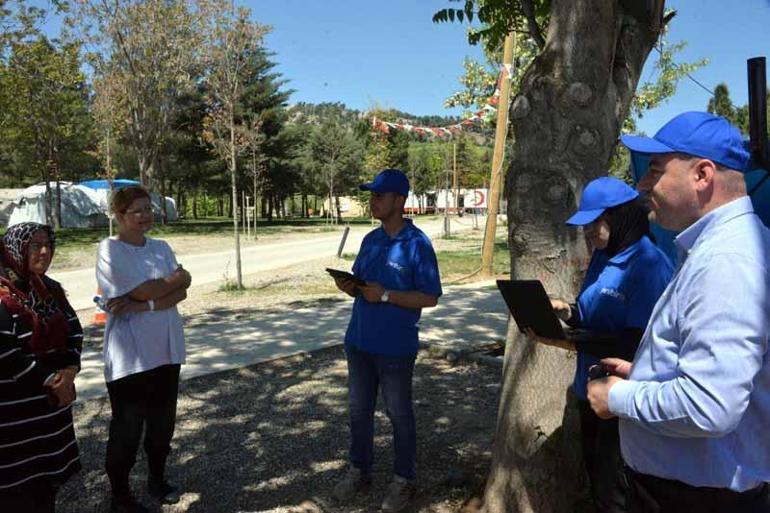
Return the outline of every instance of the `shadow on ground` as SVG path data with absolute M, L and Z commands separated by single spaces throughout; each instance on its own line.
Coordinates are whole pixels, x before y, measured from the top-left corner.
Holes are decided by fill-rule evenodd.
M 181 504 L 154 509 L 166 512 L 219 512 L 288 511 L 306 501 L 313 501 L 319 511 L 347 513 L 378 511 L 384 490 L 391 476 L 390 424 L 380 412 L 376 419 L 376 464 L 373 488 L 346 506 L 334 505 L 327 497 L 345 465 L 348 441 L 346 375 L 343 348 L 333 347 L 306 354 L 191 379 L 181 385 L 177 429 L 169 462 L 169 477 L 186 491 Z M 499 392 L 499 369 L 465 364 L 452 368 L 447 362 L 419 356 L 415 376 L 415 394 L 418 429 L 418 472 L 421 476 L 420 490 L 415 506 L 407 511 L 433 512 L 450 511 L 476 486 L 488 468 Z M 108 483 L 102 470 L 110 411 L 108 399 L 100 398 L 78 404 L 74 410 L 84 469 L 59 492 L 59 513 L 108 511 Z M 146 472 L 144 457 L 142 453 L 132 475 L 132 488 L 148 503 L 142 489 Z

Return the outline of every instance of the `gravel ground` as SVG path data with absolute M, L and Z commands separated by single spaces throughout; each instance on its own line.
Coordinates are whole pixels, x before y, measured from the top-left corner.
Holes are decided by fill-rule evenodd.
M 179 397 L 177 429 L 169 462 L 169 477 L 186 491 L 179 504 L 152 510 L 167 513 L 195 512 L 356 513 L 378 511 L 392 466 L 389 421 L 380 411 L 376 417 L 376 464 L 373 487 L 348 505 L 336 505 L 328 498 L 334 483 L 345 469 L 348 436 L 345 359 L 341 346 L 311 353 L 183 381 Z M 465 498 L 478 493 L 489 465 L 499 390 L 500 368 L 463 363 L 455 366 L 420 352 L 414 378 L 418 438 L 419 495 L 411 512 L 444 513 L 458 510 Z M 221 283 L 194 287 L 179 308 L 188 323 L 203 322 L 213 317 L 229 317 L 236 323 L 239 315 L 258 315 L 261 309 L 290 309 L 309 302 L 347 300 L 324 271 L 325 267 L 350 269 L 352 259 L 327 258 L 244 277 L 247 291 L 220 291 Z M 107 397 L 78 403 L 75 407 L 76 426 L 84 469 L 60 491 L 59 513 L 105 512 L 109 510 L 109 489 L 103 466 L 110 411 Z M 474 233 L 460 239 L 434 240 L 435 249 L 452 251 L 478 247 L 481 234 Z M 153 503 L 143 492 L 146 464 L 141 450 L 132 478 L 132 487 L 147 505 Z M 89 326 L 84 344 L 101 347 L 101 329 Z M 81 317 L 87 323 L 92 313 L 86 310 Z M 442 276 L 444 282 L 459 276 Z
M 169 462 L 169 477 L 186 492 L 179 504 L 152 510 L 166 512 L 295 512 L 358 513 L 377 511 L 391 474 L 390 424 L 380 411 L 376 417 L 374 486 L 347 505 L 337 505 L 328 498 L 334 483 L 344 469 L 347 449 L 346 370 L 343 349 L 336 347 L 312 353 L 192 379 L 182 383 L 179 398 L 177 429 Z M 499 369 L 473 364 L 451 365 L 420 352 L 414 378 L 418 441 L 419 492 L 414 506 L 406 511 L 441 513 L 458 510 L 465 498 L 478 492 L 489 463 L 499 389 Z M 59 492 L 59 513 L 101 512 L 109 510 L 108 487 L 103 465 L 110 410 L 107 398 L 78 403 L 74 410 L 84 469 Z M 132 487 L 147 505 L 152 503 L 142 490 L 147 466 L 141 452 L 132 476 Z

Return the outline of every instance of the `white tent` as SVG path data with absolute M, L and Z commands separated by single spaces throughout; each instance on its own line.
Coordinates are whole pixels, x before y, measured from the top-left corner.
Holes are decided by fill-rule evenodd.
M 7 225 L 13 205 L 14 200 L 24 189 L 0 189 L 0 226 L 4 226 Z
M 108 218 L 100 205 L 99 198 L 94 194 L 93 190 L 86 187 L 65 182 L 61 182 L 61 202 L 62 228 L 107 226 Z M 41 183 L 24 189 L 13 201 L 8 226 L 24 222 L 31 222 L 46 223 L 46 208 L 45 185 Z M 56 184 L 51 182 L 50 186 L 53 197 L 54 209 L 56 204 Z
M 95 198 L 100 207 L 104 213 L 109 213 L 110 191 L 108 188 L 93 188 L 90 186 L 85 186 L 90 192 L 92 197 Z M 179 220 L 179 218 L 174 199 L 170 197 L 165 197 L 167 221 L 173 222 Z M 160 203 L 160 197 L 156 192 L 150 193 L 153 210 L 154 215 L 156 219 L 160 219 L 161 214 Z

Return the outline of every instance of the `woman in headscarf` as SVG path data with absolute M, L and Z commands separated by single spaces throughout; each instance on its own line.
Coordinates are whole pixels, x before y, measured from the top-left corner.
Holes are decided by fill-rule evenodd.
M 577 364 L 573 387 L 578 399 L 584 460 L 590 481 L 592 498 L 597 513 L 625 513 L 625 494 L 620 481 L 622 466 L 617 418 L 602 420 L 594 413 L 587 400 L 587 385 L 590 369 L 598 364 L 601 358 L 614 357 L 632 360 L 653 308 L 672 276 L 673 268 L 667 257 L 654 243 L 650 230 L 648 212 L 637 192 L 620 180 L 610 177 L 603 177 L 592 181 L 584 189 L 578 211 L 566 221 L 568 225 L 583 227 L 586 240 L 592 251 L 591 260 L 578 296 L 573 304 L 558 300 L 551 301 L 555 313 L 571 327 L 578 328 L 568 340 L 552 340 L 534 337 L 541 342 L 577 351 Z
M 190 284 L 190 274 L 178 265 L 174 253 L 166 242 L 145 236 L 153 224 L 152 206 L 148 192 L 140 187 L 128 187 L 112 193 L 111 210 L 117 222 L 117 237 L 102 240 L 98 247 L 96 273 L 98 283 L 107 302 L 108 317 L 104 335 L 105 376 L 112 412 L 106 458 L 106 469 L 112 489 L 111 507 L 113 512 L 140 512 L 149 511 L 131 493 L 129 479 L 143 432 L 148 465 L 147 492 L 162 503 L 173 503 L 179 500 L 177 489 L 166 480 L 165 469 L 175 425 L 180 366 L 186 360 L 182 319 L 175 305 L 186 299 L 186 290 Z
M 59 283 L 45 276 L 54 254 L 55 243 L 53 230 L 49 226 L 36 223 L 22 223 L 10 227 L 0 241 L 0 510 L 4 512 L 54 512 L 57 488 L 81 468 L 73 426 L 71 404 L 75 397 L 74 378 L 80 368 L 80 353 L 82 345 L 82 328 Z

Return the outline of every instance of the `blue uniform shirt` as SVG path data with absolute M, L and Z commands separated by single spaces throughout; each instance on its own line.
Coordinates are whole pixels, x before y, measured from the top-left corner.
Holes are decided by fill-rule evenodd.
M 581 328 L 605 334 L 621 334 L 625 328 L 645 329 L 655 304 L 673 275 L 673 268 L 667 257 L 647 236 L 643 236 L 640 240 L 610 258 L 603 249 L 594 251 L 577 303 Z M 579 400 L 587 400 L 588 369 L 600 360 L 588 353 L 578 352 L 576 372 L 573 386 Z
M 678 271 L 656 306 L 635 357 L 629 379 L 615 384 L 609 393 L 609 410 L 620 417 L 621 448 L 625 462 L 636 471 L 697 486 L 725 488 L 743 492 L 770 480 L 770 358 L 767 352 L 770 328 L 770 234 L 755 214 L 747 196 L 714 210 L 683 231 L 676 240 L 680 264 Z
M 353 266 L 353 274 L 362 279 L 380 283 L 386 290 L 415 291 L 438 297 L 442 295 L 442 291 L 436 257 L 429 238 L 409 220 L 405 218 L 405 225 L 395 237 L 390 237 L 381 227 L 366 235 Z M 369 303 L 360 295 L 355 298 L 351 317 L 345 338 L 345 344 L 370 353 L 392 356 L 414 356 L 418 350 L 418 322 L 422 311 L 398 306 L 391 303 Z

